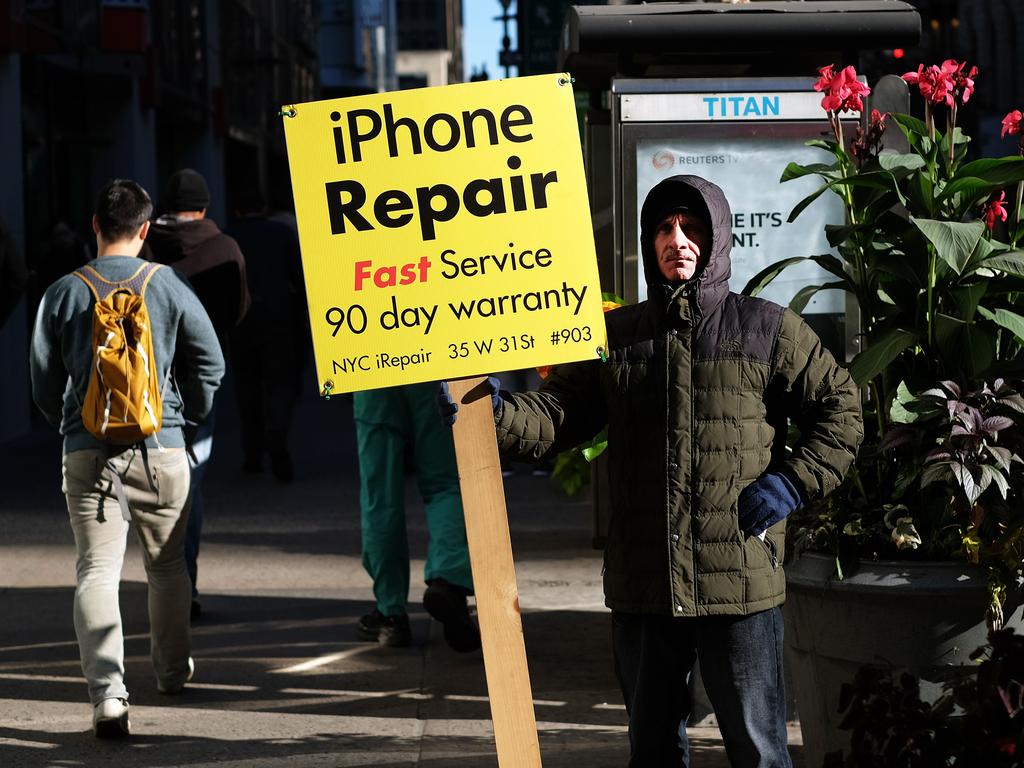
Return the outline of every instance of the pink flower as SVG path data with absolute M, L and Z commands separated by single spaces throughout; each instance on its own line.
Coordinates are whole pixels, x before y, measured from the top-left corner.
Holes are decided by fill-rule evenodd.
M 922 96 L 927 101 L 934 104 L 944 103 L 951 108 L 955 103 L 966 104 L 975 89 L 974 77 L 979 73 L 977 67 L 973 66 L 965 73 L 966 62 L 959 63 L 949 58 L 940 66 L 932 65 L 926 68 L 921 63 L 916 72 L 907 72 L 902 77 L 908 83 L 917 85 Z
M 848 66 L 836 73 L 832 64 L 819 69 L 819 79 L 814 85 L 814 90 L 825 93 L 821 103 L 822 107 L 829 112 L 861 111 L 863 107 L 862 98 L 870 93 L 870 88 L 860 82 L 853 66 Z
M 965 73 L 966 62 L 958 64 L 952 60 L 947 60 L 943 66 L 951 64 L 956 66 L 954 74 L 956 84 L 955 87 L 955 95 L 959 97 L 961 106 L 966 104 L 973 93 L 975 87 L 974 78 L 978 75 L 978 70 L 977 66 L 973 66 Z
M 990 231 L 994 228 L 997 220 L 1005 222 L 1008 218 L 1008 214 L 1005 205 L 1005 191 L 1000 191 L 998 197 L 993 194 L 989 201 L 982 206 L 982 217 Z
M 950 92 L 955 87 L 955 82 L 947 73 L 943 73 L 938 66 L 932 65 L 926 68 L 922 65 L 919 65 L 917 72 L 908 72 L 903 75 L 903 79 L 910 84 L 917 84 L 922 97 L 927 101 L 935 104 L 944 103 Z
M 828 89 L 835 76 L 833 65 L 829 64 L 818 69 L 820 77 L 813 87 L 814 90 L 820 92 Z
M 1021 133 L 1024 128 L 1021 121 L 1024 120 L 1021 110 L 1015 110 L 1010 112 L 1003 118 L 1001 136 L 1003 138 Z

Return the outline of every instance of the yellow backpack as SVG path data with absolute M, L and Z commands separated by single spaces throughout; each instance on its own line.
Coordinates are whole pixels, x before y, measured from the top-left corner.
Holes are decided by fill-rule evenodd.
M 84 281 L 95 297 L 92 328 L 93 350 L 92 372 L 89 381 L 81 415 L 84 427 L 98 439 L 119 444 L 135 444 L 160 431 L 162 419 L 162 395 L 159 383 L 158 367 L 154 358 L 151 328 L 144 298 L 145 289 L 151 277 L 161 265 L 146 262 L 127 280 L 116 282 L 107 281 L 92 266 L 86 266 L 72 273 Z

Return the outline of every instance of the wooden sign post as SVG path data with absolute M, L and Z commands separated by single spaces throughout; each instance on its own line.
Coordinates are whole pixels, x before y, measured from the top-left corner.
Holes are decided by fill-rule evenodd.
M 460 407 L 453 429 L 483 652 L 487 684 L 499 764 L 503 768 L 540 768 L 541 761 L 523 633 L 504 493 L 489 393 L 484 390 L 482 376 L 451 381 L 449 385 L 452 398 Z

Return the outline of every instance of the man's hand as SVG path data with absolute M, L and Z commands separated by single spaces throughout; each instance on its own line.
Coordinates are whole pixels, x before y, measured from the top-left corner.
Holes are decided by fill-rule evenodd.
M 748 537 L 759 535 L 776 523 L 784 519 L 801 505 L 802 501 L 799 493 L 791 481 L 781 473 L 767 473 L 753 482 L 740 493 L 738 504 L 739 529 Z
M 453 426 L 456 420 L 459 407 L 454 401 L 450 394 L 447 381 L 441 381 L 437 398 L 438 408 L 441 418 L 447 426 Z M 484 386 L 491 398 L 492 411 L 496 412 L 501 405 L 502 399 L 499 394 L 500 388 L 500 382 L 497 377 L 491 376 L 484 381 Z

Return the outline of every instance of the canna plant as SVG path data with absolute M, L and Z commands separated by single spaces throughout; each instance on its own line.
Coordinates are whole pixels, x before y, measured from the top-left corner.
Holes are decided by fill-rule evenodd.
M 944 436 L 933 434 L 950 452 L 943 459 L 924 451 L 909 459 L 892 441 L 906 435 L 906 414 L 934 409 L 936 392 L 980 391 L 972 382 L 995 381 L 1016 394 L 1018 388 L 1005 383 L 1024 376 L 1024 253 L 1016 248 L 1024 232 L 1021 222 L 1021 191 L 1024 180 L 1024 136 L 1019 156 L 967 160 L 970 139 L 957 125 L 958 112 L 974 91 L 977 68 L 951 60 L 903 75 L 925 101 L 924 119 L 872 110 L 849 139 L 843 135 L 843 113 L 866 112 L 863 99 L 871 93 L 852 68 L 823 67 L 814 86 L 822 95 L 832 137 L 807 142 L 823 151 L 829 161 L 808 165 L 789 164 L 781 181 L 816 175 L 823 183 L 791 211 L 790 222 L 824 193 L 838 194 L 844 204 L 845 223 L 826 226 L 827 240 L 838 253 L 784 259 L 753 277 L 744 292 L 754 295 L 789 266 L 810 259 L 835 278 L 800 290 L 789 306 L 799 312 L 819 290 L 841 289 L 855 299 L 860 350 L 850 361 L 850 373 L 865 392 L 866 440 L 852 473 L 824 509 L 810 510 L 791 527 L 798 547 L 831 541 L 842 574 L 859 557 L 959 555 L 989 568 L 992 624 L 1001 622 L 998 606 L 1018 568 L 1003 567 L 1008 538 L 1020 536 L 1020 525 L 976 527 L 971 521 L 986 509 L 976 489 L 993 490 L 1009 503 L 1024 507 L 1024 486 L 1018 472 L 1000 462 L 1006 457 L 992 441 L 1018 429 L 1019 413 L 1001 414 L 997 433 L 984 438 L 981 456 L 958 454 L 966 442 L 953 429 L 984 429 L 977 423 L 963 421 L 979 409 L 945 413 Z M 886 133 L 896 130 L 906 139 L 907 153 L 884 149 Z M 1003 121 L 1003 136 L 1021 133 L 1020 112 Z M 932 492 L 943 477 L 943 493 Z M 1007 189 L 1015 202 L 1007 205 Z

